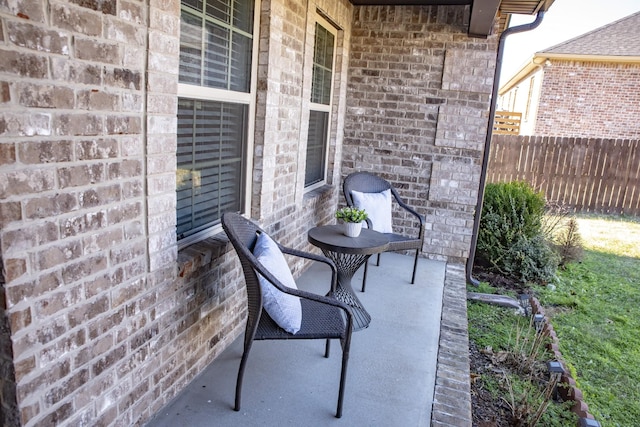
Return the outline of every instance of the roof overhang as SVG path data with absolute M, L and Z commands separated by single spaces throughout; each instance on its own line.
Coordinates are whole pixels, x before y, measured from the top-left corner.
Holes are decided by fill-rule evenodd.
M 597 62 L 626 63 L 640 63 L 640 56 L 627 56 L 605 55 L 596 55 L 574 54 L 568 54 L 545 52 L 539 52 L 534 55 L 534 57 L 539 58 L 559 60 L 570 61 Z
M 498 94 L 502 95 L 516 85 L 533 73 L 539 70 L 544 66 L 545 58 L 537 57 L 534 55 L 529 59 L 521 69 L 498 90 Z
M 546 61 L 572 61 L 610 63 L 640 64 L 640 56 L 623 56 L 601 55 L 567 54 L 544 52 L 537 52 L 500 88 L 498 94 L 502 95 L 528 77 L 533 73 L 550 64 L 553 64 Z
M 350 0 L 352 4 L 357 6 L 372 5 L 423 5 L 427 6 L 434 5 L 467 5 L 471 6 L 471 14 L 469 26 L 469 35 L 477 37 L 487 37 L 493 33 L 498 22 L 499 32 L 507 28 L 510 14 L 519 14 L 534 15 L 541 11 L 545 11 L 550 7 L 554 0 Z

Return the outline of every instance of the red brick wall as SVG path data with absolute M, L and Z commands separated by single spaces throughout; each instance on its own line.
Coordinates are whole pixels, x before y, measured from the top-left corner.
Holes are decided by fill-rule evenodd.
M 545 68 L 544 77 L 535 130 L 536 135 L 579 137 L 622 138 L 633 139 L 640 139 L 640 64 L 620 64 L 565 61 L 553 61 L 551 66 Z

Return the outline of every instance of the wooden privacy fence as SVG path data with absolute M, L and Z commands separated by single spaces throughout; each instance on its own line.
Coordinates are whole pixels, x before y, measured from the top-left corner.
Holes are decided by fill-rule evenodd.
M 640 216 L 640 140 L 623 140 L 532 136 L 494 135 L 491 142 L 491 148 L 487 174 L 487 182 L 527 181 L 537 190 L 542 190 L 548 201 L 558 203 L 577 212 L 589 212 Z

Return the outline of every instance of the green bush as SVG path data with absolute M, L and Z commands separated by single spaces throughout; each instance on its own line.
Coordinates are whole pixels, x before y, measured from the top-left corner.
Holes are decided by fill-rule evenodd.
M 558 265 L 558 257 L 545 238 L 542 227 L 545 210 L 545 200 L 542 193 L 534 191 L 526 182 L 511 182 L 509 183 L 492 183 L 486 185 L 483 208 L 480 223 L 476 253 L 476 258 L 483 267 L 524 284 L 528 282 L 543 283 L 549 282 L 554 276 Z

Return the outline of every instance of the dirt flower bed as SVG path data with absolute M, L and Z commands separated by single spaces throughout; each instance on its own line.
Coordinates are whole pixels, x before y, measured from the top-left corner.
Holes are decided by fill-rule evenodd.
M 506 401 L 492 394 L 484 385 L 480 379 L 482 375 L 490 375 L 498 377 L 498 368 L 491 362 L 491 358 L 479 350 L 474 342 L 470 342 L 469 355 L 470 355 L 471 389 L 472 413 L 473 426 L 482 427 L 507 427 L 511 426 L 511 411 L 506 402 Z
M 482 330 L 481 335 L 495 336 L 495 349 L 483 339 L 481 344 L 472 338 L 478 334 L 470 334 L 470 344 L 469 349 L 471 380 L 472 418 L 474 427 L 526 427 L 534 425 L 547 427 L 554 426 L 576 426 L 577 417 L 568 411 L 568 406 L 554 401 L 552 392 L 554 385 L 550 383 L 549 375 L 544 359 L 550 357 L 545 352 L 546 342 L 541 339 L 538 344 L 532 344 L 540 338 L 533 332 L 533 338 L 524 336 L 532 329 L 526 317 L 514 315 L 516 311 L 485 305 L 478 311 L 474 310 L 481 319 L 475 327 Z M 523 290 L 518 285 L 500 277 L 479 271 L 475 277 L 490 284 L 500 294 L 516 295 Z M 498 331 L 492 328 L 497 325 Z

